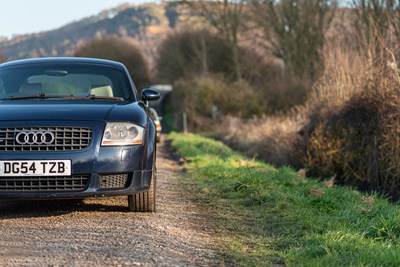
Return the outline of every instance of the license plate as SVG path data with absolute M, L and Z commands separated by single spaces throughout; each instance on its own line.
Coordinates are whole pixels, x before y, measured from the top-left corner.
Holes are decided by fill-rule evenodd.
M 24 161 L 0 161 L 0 176 L 71 176 L 71 160 L 26 160 Z

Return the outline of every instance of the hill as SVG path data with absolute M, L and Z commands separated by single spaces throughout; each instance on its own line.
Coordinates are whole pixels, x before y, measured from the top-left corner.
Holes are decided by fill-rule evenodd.
M 66 25 L 57 29 L 49 31 L 15 36 L 9 40 L 5 39 L 0 39 L 0 49 L 6 56 L 8 60 L 36 57 L 55 56 L 69 56 L 85 41 L 104 36 L 114 36 L 136 40 L 144 49 L 146 53 L 150 58 L 154 57 L 154 50 L 156 45 L 168 31 L 174 27 L 176 23 L 177 13 L 173 7 L 168 7 L 163 4 L 146 4 L 138 6 L 128 4 L 124 4 L 112 9 L 105 10 L 98 14 Z

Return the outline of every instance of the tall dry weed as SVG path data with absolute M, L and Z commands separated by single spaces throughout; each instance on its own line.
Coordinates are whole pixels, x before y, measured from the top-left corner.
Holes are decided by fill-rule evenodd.
M 301 131 L 302 137 L 300 146 L 302 147 L 305 164 L 310 171 L 312 175 L 333 176 L 337 173 L 335 167 L 341 160 L 338 156 L 342 141 L 327 135 L 329 131 L 327 123 L 334 114 L 338 113 L 350 99 L 361 92 L 363 87 L 365 74 L 367 72 L 367 68 L 361 55 L 354 51 L 348 49 L 343 45 L 337 45 L 331 44 L 325 48 L 324 55 L 324 62 L 325 66 L 324 73 L 314 86 L 313 90 L 306 104 L 300 109 L 305 121 L 304 127 Z
M 308 122 L 304 130 L 303 146 L 306 164 L 311 174 L 323 177 L 336 177 L 336 182 L 348 184 L 371 191 L 378 191 L 395 199 L 400 198 L 400 110 L 399 106 L 400 94 L 400 79 L 397 60 L 387 43 L 383 41 L 378 46 L 374 44 L 372 49 L 366 48 L 365 53 L 355 53 L 347 51 L 343 48 L 327 51 L 325 61 L 326 68 L 323 76 L 315 86 L 315 90 L 305 108 L 308 115 Z

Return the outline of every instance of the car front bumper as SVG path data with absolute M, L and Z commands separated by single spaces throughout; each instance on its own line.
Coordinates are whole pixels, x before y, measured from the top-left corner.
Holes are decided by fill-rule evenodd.
M 57 122 L 61 125 L 71 124 L 76 126 L 80 124 L 90 127 L 93 131 L 91 143 L 88 147 L 80 150 L 62 151 L 32 151 L 26 152 L 22 151 L 0 152 L 0 160 L 5 160 L 9 161 L 18 160 L 23 160 L 27 161 L 32 160 L 71 160 L 71 176 L 65 176 L 0 177 L 0 198 L 31 199 L 56 198 L 81 198 L 97 196 L 106 196 L 129 195 L 134 193 L 148 190 L 151 179 L 155 171 L 154 164 L 154 160 L 155 151 L 151 150 L 152 142 L 151 137 L 146 139 L 142 145 L 126 146 L 100 146 L 105 123 L 103 122 L 72 122 L 67 123 L 63 122 Z M 47 122 L 42 122 L 40 126 Z

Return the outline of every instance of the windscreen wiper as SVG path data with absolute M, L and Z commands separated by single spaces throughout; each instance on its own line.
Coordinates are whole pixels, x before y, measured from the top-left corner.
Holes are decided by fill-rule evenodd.
M 120 97 L 99 96 L 92 95 L 84 96 L 65 95 L 55 94 L 50 94 L 40 93 L 42 94 L 34 95 L 28 95 L 12 96 L 8 98 L 4 98 L 0 99 L 1 100 L 13 100 L 34 99 L 48 99 L 53 98 L 72 99 L 84 99 L 105 100 L 124 100 L 124 98 Z
M 92 99 L 107 100 L 123 100 L 125 99 L 121 97 L 117 97 L 103 96 L 97 96 L 92 94 L 88 96 L 85 98 Z
M 22 95 L 12 96 L 8 98 L 3 98 L 0 100 L 14 100 L 31 99 L 40 99 L 57 98 L 63 98 L 70 97 L 70 95 L 49 94 L 42 93 L 41 93 L 37 95 Z

